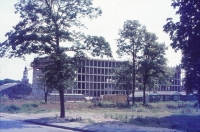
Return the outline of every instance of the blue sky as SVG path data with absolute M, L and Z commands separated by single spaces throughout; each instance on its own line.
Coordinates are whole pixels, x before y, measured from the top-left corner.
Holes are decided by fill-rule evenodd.
M 171 0 L 93 0 L 94 6 L 97 7 L 99 6 L 102 10 L 102 15 L 97 18 L 92 20 L 84 19 L 83 21 L 88 29 L 81 29 L 85 34 L 90 35 L 103 36 L 110 44 L 113 52 L 114 58 L 119 57 L 115 53 L 117 49 L 116 44 L 116 40 L 119 36 L 118 35 L 118 30 L 123 27 L 124 21 L 129 20 L 138 20 L 141 24 L 146 26 L 147 30 L 154 33 L 159 37 L 158 42 L 165 42 L 166 46 L 168 46 L 168 50 L 166 52 L 166 56 L 168 59 L 168 66 L 175 66 L 180 63 L 181 57 L 181 52 L 175 53 L 174 50 L 169 46 L 170 42 L 169 35 L 163 32 L 163 27 L 166 23 L 166 19 L 170 17 L 174 18 L 174 21 L 179 21 L 179 16 L 175 14 L 176 10 L 171 5 Z M 23 71 L 25 66 L 31 68 L 30 64 L 37 55 L 30 55 L 26 57 L 26 62 L 18 58 L 9 59 L 5 58 L 0 58 L 0 80 L 3 79 L 8 78 L 17 80 L 21 80 L 23 76 Z M 5 37 L 5 33 L 12 30 L 12 26 L 16 25 L 20 20 L 19 15 L 14 13 L 15 9 L 14 4 L 20 0 L 0 0 L 0 19 L 1 17 L 0 26 L 0 42 L 2 42 L 8 38 Z M 29 70 L 29 82 L 32 83 L 32 70 Z

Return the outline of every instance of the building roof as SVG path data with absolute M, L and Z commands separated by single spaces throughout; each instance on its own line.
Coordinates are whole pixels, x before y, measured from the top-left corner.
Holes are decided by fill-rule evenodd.
M 134 93 L 134 97 L 143 97 L 143 91 L 138 91 Z M 147 92 L 146 90 L 145 94 L 148 95 L 160 95 L 157 93 L 151 92 Z M 130 94 L 129 97 L 132 97 L 132 94 Z
M 152 96 L 159 95 L 184 95 L 176 91 L 161 91 L 151 92 L 147 92 L 146 90 L 145 94 L 148 95 L 154 95 Z M 134 96 L 137 97 L 143 97 L 143 92 L 142 91 L 138 91 L 134 93 Z M 130 94 L 129 97 L 132 97 L 132 94 Z
M 158 91 L 156 92 L 160 95 L 181 95 L 179 92 L 175 91 Z
M 187 95 L 187 94 L 184 90 L 183 92 L 178 92 L 182 95 Z M 191 95 L 198 94 L 196 93 L 198 92 L 194 92 L 190 94 L 188 95 Z
M 19 85 L 19 83 L 7 83 L 5 84 L 0 86 L 0 91 L 14 86 Z

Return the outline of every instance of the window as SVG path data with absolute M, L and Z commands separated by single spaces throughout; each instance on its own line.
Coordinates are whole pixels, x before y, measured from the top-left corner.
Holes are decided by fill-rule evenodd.
M 104 61 L 102 61 L 102 67 L 104 67 Z
M 104 70 L 103 68 L 101 74 L 104 74 Z
M 98 74 L 101 74 L 101 70 L 102 69 L 98 68 Z
M 89 66 L 89 60 L 86 61 L 86 66 Z
M 101 63 L 102 62 L 98 61 L 98 66 L 101 67 Z
M 174 96 L 174 100 L 180 100 L 180 96 Z
M 90 60 L 90 66 L 93 66 L 93 60 Z
M 108 62 L 105 62 L 105 67 L 108 67 Z
M 85 66 L 85 61 L 82 61 L 82 65 Z
M 165 96 L 165 101 L 169 101 L 170 100 L 170 96 L 168 95 Z
M 94 61 L 94 66 L 97 66 L 97 61 Z
M 115 62 L 113 62 L 113 67 L 115 67 Z
M 111 67 L 111 62 L 109 62 L 109 67 Z

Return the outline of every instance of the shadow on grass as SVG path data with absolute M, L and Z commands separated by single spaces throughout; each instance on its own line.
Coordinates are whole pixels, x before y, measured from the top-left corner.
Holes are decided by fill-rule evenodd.
M 129 120 L 129 123 L 134 124 L 140 126 L 158 127 L 173 129 L 179 130 L 192 131 L 200 131 L 200 115 L 195 115 L 197 116 L 191 115 L 170 115 L 172 116 L 161 117 L 163 118 L 149 117 L 140 117 L 134 118 Z
M 65 119 L 57 118 L 39 118 L 41 119 L 36 119 L 24 120 L 27 122 L 36 124 L 41 125 L 54 127 L 59 128 L 71 130 L 75 131 L 88 132 L 105 131 L 109 131 L 109 132 L 113 131 L 124 132 L 128 132 L 132 131 L 137 132 L 142 132 L 144 131 L 139 131 L 135 129 L 132 129 L 120 128 L 123 124 L 122 122 L 118 121 L 107 121 L 99 123 L 97 123 L 92 120 L 88 119 L 89 120 L 85 122 L 84 121 L 85 120 L 79 119 L 78 121 L 74 119 L 75 120 L 69 120 L 69 118 Z M 109 123 L 114 123 L 118 125 L 119 127 L 110 127 L 104 126 Z M 63 123 L 61 124 L 53 124 L 55 123 Z M 82 121 L 84 122 L 80 123 Z M 88 123 L 86 124 L 85 124 L 86 122 Z M 75 124 L 73 123 L 76 122 Z

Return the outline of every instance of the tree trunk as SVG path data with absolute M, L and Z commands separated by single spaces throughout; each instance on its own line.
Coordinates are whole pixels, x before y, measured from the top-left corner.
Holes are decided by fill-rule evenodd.
M 134 45 L 134 41 L 133 44 L 133 84 L 132 97 L 132 107 L 135 103 L 135 99 L 134 97 L 135 89 L 135 56 Z
M 62 88 L 60 91 L 59 89 L 60 99 L 60 118 L 64 118 L 65 116 L 65 111 L 64 98 L 64 91 Z
M 45 96 L 45 102 L 47 105 L 47 95 L 48 93 L 46 91 Z
M 145 93 L 146 81 L 144 79 L 144 81 L 143 94 L 143 104 L 144 106 L 146 102 L 145 99 Z

